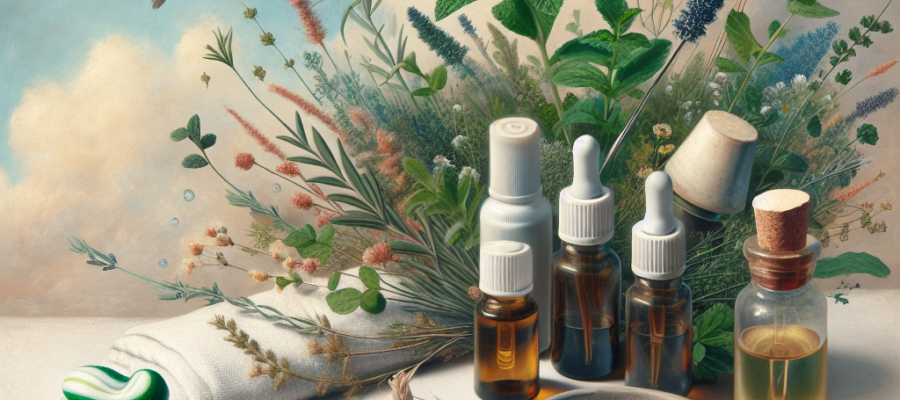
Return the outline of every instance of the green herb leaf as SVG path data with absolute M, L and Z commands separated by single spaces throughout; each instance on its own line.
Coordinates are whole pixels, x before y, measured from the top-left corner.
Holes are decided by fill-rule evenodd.
M 706 366 L 701 364 L 702 365 L 694 365 L 692 368 L 692 375 L 695 383 L 696 382 L 711 383 L 715 383 L 717 379 L 716 373 L 712 371 Z
M 335 230 L 332 224 L 329 223 L 323 226 L 319 231 L 316 237 L 316 242 L 326 245 L 330 245 L 333 243 L 333 239 L 335 235 Z
M 201 149 L 207 149 L 215 145 L 216 141 L 216 135 L 209 133 L 211 134 L 206 134 L 201 138 L 200 145 Z
M 380 282 L 381 280 L 378 274 L 374 269 L 369 266 L 364 265 L 359 268 L 359 277 L 362 282 L 367 288 L 375 290 L 380 290 Z
M 781 26 L 780 22 L 776 20 L 773 20 L 771 24 L 769 25 L 768 30 L 769 38 L 771 39 Z
M 759 66 L 775 62 L 784 63 L 784 60 L 779 56 L 771 52 L 767 52 L 758 58 L 758 66 Z
M 202 168 L 208 165 L 208 163 L 204 157 L 198 154 L 190 154 L 183 159 L 182 164 L 183 168 L 195 169 Z
M 323 138 L 316 129 L 314 126 L 312 129 L 313 139 L 320 156 L 327 165 L 329 170 L 340 178 L 344 177 L 329 147 Z
M 838 293 L 830 297 L 834 298 L 836 304 L 840 303 L 841 304 L 848 304 L 849 300 L 845 298 L 841 297 L 844 295 L 842 293 Z
M 706 365 L 711 370 L 718 373 L 733 373 L 734 365 L 734 357 L 729 351 L 722 347 L 707 347 L 704 360 L 701 364 Z
M 338 286 L 341 278 L 341 273 L 336 272 L 329 278 L 327 286 L 330 291 L 334 291 Z
M 306 180 L 311 183 L 324 184 L 328 185 L 342 188 L 350 190 L 354 190 L 351 187 L 342 181 L 333 177 L 327 176 L 322 176 L 318 177 L 313 177 Z
M 626 64 L 621 67 L 616 75 L 611 92 L 613 97 L 617 97 L 621 94 L 626 93 L 639 84 L 649 79 L 657 73 L 665 63 L 671 46 L 671 42 L 664 39 L 653 39 L 648 46 L 637 50 L 627 62 Z
M 188 136 L 195 144 L 200 145 L 200 135 L 201 137 L 200 128 L 200 121 L 199 116 L 195 113 L 190 119 L 187 126 Z
M 365 292 L 359 302 L 359 305 L 363 310 L 372 314 L 378 314 L 384 311 L 386 307 L 386 299 L 379 291 L 370 289 Z
M 777 170 L 770 171 L 763 177 L 759 186 L 761 189 L 765 189 L 783 182 L 785 178 L 785 174 L 781 171 Z
M 554 65 L 561 60 L 574 60 L 591 62 L 600 65 L 608 65 L 613 55 L 611 47 L 607 38 L 613 35 L 610 31 L 604 29 L 589 33 L 583 37 L 573 39 L 565 43 L 557 49 L 550 61 L 550 65 Z
M 287 246 L 297 248 L 309 245 L 316 241 L 316 233 L 314 228 L 309 224 L 308 224 L 301 228 L 293 231 L 284 239 L 282 243 Z
M 394 240 L 396 241 L 390 241 L 389 246 L 394 253 L 431 257 L 431 253 L 429 250 L 422 246 L 411 242 Z
M 329 293 L 326 297 L 326 302 L 332 311 L 340 315 L 346 315 L 351 313 L 359 307 L 362 294 L 360 291 L 354 288 L 345 288 Z
M 329 258 L 333 255 L 334 251 L 332 246 L 317 242 L 303 246 L 301 246 L 296 248 L 300 256 L 304 258 L 318 258 L 322 265 L 326 264 Z
M 829 278 L 841 275 L 860 274 L 869 274 L 881 278 L 887 277 L 891 271 L 889 267 L 878 258 L 870 254 L 863 252 L 846 252 L 836 257 L 818 259 L 814 276 L 816 278 Z
M 746 64 L 749 60 L 751 56 L 761 51 L 762 47 L 756 40 L 752 33 L 750 20 L 746 13 L 732 10 L 727 17 L 725 29 L 728 39 L 733 45 L 742 63 Z
M 719 71 L 727 73 L 746 72 L 746 69 L 735 61 L 728 58 L 719 57 L 715 60 L 715 64 L 719 70 Z
M 811 4 L 804 4 L 811 2 L 808 0 L 788 0 L 787 8 L 787 12 L 808 18 L 827 18 L 836 16 L 841 14 L 839 12 L 824 6 L 820 3 L 818 3 L 813 0 Z
M 692 360 L 694 365 L 696 365 L 703 361 L 706 354 L 706 347 L 702 344 L 698 343 L 694 343 L 692 353 Z
M 850 70 L 846 69 L 835 75 L 835 81 L 843 85 L 847 85 L 852 79 L 852 73 Z
M 789 152 L 781 156 L 774 162 L 774 167 L 784 171 L 788 171 L 802 173 L 806 172 L 808 170 L 809 166 L 802 156 L 792 152 Z
M 606 95 L 610 91 L 609 80 L 603 71 L 587 62 L 581 61 L 571 61 L 557 68 L 552 77 L 552 81 L 558 85 L 582 88 L 593 88 Z
M 421 97 L 430 96 L 436 93 L 436 91 L 430 87 L 424 87 L 415 90 L 411 93 L 413 96 L 417 96 Z
M 436 21 L 440 21 L 463 7 L 477 0 L 437 0 L 435 7 L 435 17 Z
M 188 131 L 184 128 L 182 127 L 177 129 L 170 134 L 170 138 L 175 142 L 179 142 L 187 138 L 188 136 Z
M 857 138 L 861 144 L 877 145 L 876 144 L 879 138 L 876 127 L 870 124 L 866 123 L 857 128 Z
M 809 135 L 814 138 L 818 138 L 821 134 L 823 129 L 818 115 L 815 115 L 809 122 L 806 127 Z
M 289 285 L 294 282 L 294 281 L 281 276 L 276 277 L 276 284 L 278 288 L 282 290 Z
M 564 0 L 503 0 L 492 8 L 492 14 L 506 28 L 518 34 L 534 40 L 545 40 L 549 37 L 556 18 Z
M 350 4 L 344 11 L 342 16 L 341 25 L 340 29 L 342 38 L 346 45 L 346 40 L 344 32 L 347 19 L 353 13 L 353 9 L 363 1 L 361 0 L 356 0 Z
M 445 65 L 440 65 L 434 69 L 429 77 L 428 82 L 430 88 L 435 92 L 442 90 L 445 86 L 447 81 L 447 69 Z
M 428 190 L 432 192 L 436 192 L 436 187 L 432 175 L 421 161 L 413 158 L 405 158 L 402 162 L 402 166 L 407 173 Z

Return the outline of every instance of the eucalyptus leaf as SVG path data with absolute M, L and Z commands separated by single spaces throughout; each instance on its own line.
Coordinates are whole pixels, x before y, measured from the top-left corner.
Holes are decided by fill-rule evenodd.
M 348 185 L 342 181 L 333 177 L 329 176 L 322 176 L 318 177 L 313 177 L 306 180 L 310 183 L 324 184 L 328 185 L 342 188 L 352 190 L 352 188 Z
M 381 280 L 378 274 L 373 268 L 369 266 L 364 265 L 359 268 L 359 277 L 362 282 L 367 288 L 375 290 L 380 290 L 380 282 Z
M 170 134 L 170 138 L 175 142 L 179 142 L 187 138 L 188 136 L 188 131 L 184 128 L 182 127 L 177 129 Z
M 876 277 L 883 278 L 887 277 L 891 271 L 889 267 L 882 261 L 878 258 L 868 253 L 862 252 L 846 252 L 836 257 L 818 259 L 814 276 L 816 278 L 829 278 L 842 275 L 857 274 L 868 274 Z
M 400 241 L 396 240 L 390 242 L 389 245 L 391 249 L 394 253 L 403 254 L 422 256 L 431 257 L 431 252 L 423 246 L 410 242 L 406 241 Z
M 818 138 L 821 135 L 823 127 L 822 127 L 819 116 L 815 115 L 808 123 L 806 128 L 809 135 L 814 138 Z
M 203 136 L 200 141 L 200 145 L 201 149 L 207 149 L 215 145 L 216 141 L 216 135 L 210 133 L 203 135 Z
M 345 288 L 329 293 L 326 297 L 326 302 L 332 311 L 340 315 L 346 315 L 351 313 L 359 307 L 362 294 L 360 291 L 354 288 Z
M 342 273 L 336 272 L 329 278 L 327 286 L 330 291 L 334 291 L 338 287 L 341 277 Z
M 198 154 L 190 154 L 183 159 L 182 164 L 183 168 L 195 169 L 202 168 L 208 165 L 207 160 L 202 156 Z
M 359 306 L 365 311 L 372 314 L 378 314 L 384 311 L 387 305 L 385 297 L 378 291 L 370 289 L 363 294 L 359 302 Z

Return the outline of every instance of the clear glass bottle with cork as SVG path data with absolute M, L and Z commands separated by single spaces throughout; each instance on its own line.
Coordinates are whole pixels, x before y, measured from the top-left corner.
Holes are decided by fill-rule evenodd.
M 635 275 L 635 284 L 626 292 L 626 339 L 625 384 L 629 386 L 649 388 L 682 395 L 687 394 L 692 382 L 692 298 L 690 289 L 683 283 L 682 276 L 685 268 L 686 238 L 684 225 L 673 216 L 673 198 L 672 181 L 665 172 L 658 171 L 649 175 L 646 181 L 646 214 L 643 220 L 634 225 L 632 232 L 632 269 Z
M 574 183 L 561 191 L 559 203 L 560 214 L 559 235 L 563 243 L 561 254 L 554 266 L 554 277 L 552 295 L 552 312 L 553 324 L 551 344 L 551 363 L 560 374 L 573 379 L 594 379 L 610 374 L 620 364 L 619 343 L 621 280 L 621 261 L 609 244 L 614 232 L 614 193 L 600 182 L 599 172 L 601 151 L 597 142 L 593 137 L 585 135 L 577 139 L 573 146 Z
M 482 400 L 526 400 L 534 398 L 540 391 L 538 368 L 539 359 L 538 338 L 538 305 L 530 295 L 533 287 L 532 276 L 532 249 L 526 244 L 510 241 L 494 241 L 483 244 L 480 251 L 480 276 L 479 287 L 483 295 L 475 306 L 475 392 Z
M 543 311 L 549 311 L 551 286 L 553 226 L 551 204 L 542 194 L 540 178 L 540 148 L 541 134 L 536 121 L 526 118 L 513 117 L 498 119 L 489 126 L 489 161 L 490 167 L 489 198 L 484 201 L 480 213 L 480 244 L 501 240 L 509 240 L 528 244 L 532 251 L 534 290 L 532 296 Z M 539 314 L 540 352 L 550 348 L 550 328 L 552 324 L 549 312 Z
M 734 395 L 736 400 L 810 400 L 827 398 L 827 373 L 826 296 L 812 282 L 817 257 L 821 250 L 821 243 L 807 233 L 810 198 L 806 192 L 789 189 L 777 189 L 758 195 L 752 202 L 756 218 L 757 234 L 745 240 L 743 251 L 748 261 L 753 281 L 737 295 L 735 307 L 735 378 Z

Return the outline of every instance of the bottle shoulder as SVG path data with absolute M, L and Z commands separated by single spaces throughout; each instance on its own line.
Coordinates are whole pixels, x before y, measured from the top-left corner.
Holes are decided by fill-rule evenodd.
M 552 216 L 552 207 L 548 199 L 542 196 L 537 196 L 535 200 L 527 203 L 509 203 L 490 197 L 483 202 L 480 214 L 482 218 L 503 219 L 504 216 L 527 214 L 536 214 L 549 217 Z
M 475 310 L 477 315 L 488 319 L 509 321 L 526 319 L 538 313 L 538 304 L 530 295 L 520 298 L 498 298 L 490 296 L 484 296 L 476 303 Z

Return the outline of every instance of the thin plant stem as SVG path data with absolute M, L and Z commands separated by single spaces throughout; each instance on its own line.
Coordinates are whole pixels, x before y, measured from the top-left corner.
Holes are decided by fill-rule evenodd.
M 732 111 L 749 81 L 754 71 L 758 66 L 760 61 L 765 55 L 768 50 L 791 20 L 795 14 L 791 13 L 785 21 L 776 31 L 771 37 L 765 47 L 764 46 L 754 61 L 746 75 L 732 102 L 727 111 L 730 113 Z

